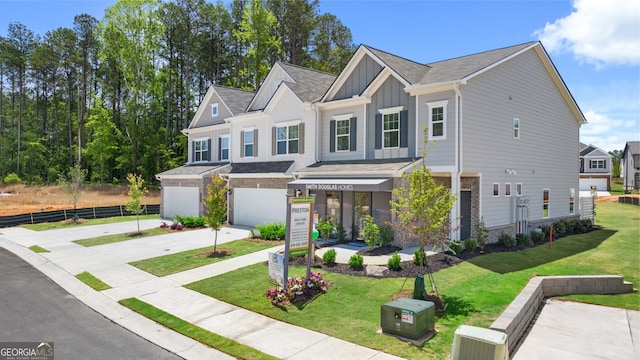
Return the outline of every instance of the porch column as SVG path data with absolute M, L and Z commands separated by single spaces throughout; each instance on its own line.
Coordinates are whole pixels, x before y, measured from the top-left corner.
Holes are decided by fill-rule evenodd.
M 450 211 L 451 226 L 450 235 L 449 235 L 451 240 L 460 240 L 460 231 L 459 226 L 461 226 L 460 216 L 461 214 L 460 205 L 461 207 L 460 190 L 460 173 L 451 173 L 451 187 L 450 191 L 456 198 L 453 205 L 452 209 Z

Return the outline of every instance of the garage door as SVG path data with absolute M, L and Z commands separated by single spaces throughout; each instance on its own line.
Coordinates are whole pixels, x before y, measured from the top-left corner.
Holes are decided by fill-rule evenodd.
M 200 197 L 199 188 L 195 187 L 163 187 L 163 196 L 162 200 L 163 214 L 163 218 L 172 218 L 177 215 L 186 216 L 199 216 Z
M 597 190 L 602 191 L 607 191 L 607 179 L 599 178 L 593 178 L 589 179 L 580 179 L 580 190 L 583 191 L 591 190 L 591 186 L 597 186 Z
M 279 221 L 284 223 L 286 220 L 286 199 L 287 189 L 258 189 L 236 188 L 233 193 L 234 211 L 234 224 L 252 226 Z

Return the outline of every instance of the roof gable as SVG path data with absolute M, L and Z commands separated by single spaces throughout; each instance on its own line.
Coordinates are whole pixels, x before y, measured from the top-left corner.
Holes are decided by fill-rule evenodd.
M 624 148 L 622 157 L 624 158 L 625 154 L 629 153 L 631 155 L 640 155 L 640 141 L 629 141 L 625 144 L 625 148 Z
M 252 92 L 221 86 L 211 85 L 207 91 L 187 129 L 199 128 L 207 126 L 223 124 L 226 118 L 242 113 L 253 96 Z M 214 118 L 206 115 L 210 105 L 216 103 L 219 105 L 219 116 Z

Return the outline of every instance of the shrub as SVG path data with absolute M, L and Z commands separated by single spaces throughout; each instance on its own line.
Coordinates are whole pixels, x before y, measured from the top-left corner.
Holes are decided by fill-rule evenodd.
M 331 218 L 326 219 L 328 220 L 319 219 L 317 227 L 317 229 L 319 232 L 320 237 L 321 237 L 326 241 L 328 240 L 331 235 L 332 232 L 334 227 Z
M 342 223 L 339 223 L 336 227 L 335 231 L 336 235 L 336 239 L 340 242 L 344 241 L 345 238 L 347 234 L 347 232 Z
M 372 248 L 375 247 L 378 242 L 378 239 L 380 235 L 380 231 L 377 225 L 374 221 L 372 215 L 367 215 L 364 219 L 364 224 L 362 230 L 362 235 L 365 242 L 368 245 Z
M 531 237 L 529 234 L 525 234 L 521 233 L 516 235 L 516 241 L 517 245 L 522 246 L 532 246 L 533 244 L 533 242 Z
M 363 267 L 364 259 L 362 255 L 360 254 L 355 254 L 351 256 L 349 260 L 349 266 L 354 269 L 360 269 Z
M 379 227 L 379 245 L 382 246 L 388 245 L 392 243 L 394 239 L 394 230 L 392 226 L 388 223 L 386 223 L 380 226 Z
M 508 248 L 515 246 L 516 242 L 515 238 L 510 235 L 503 232 L 499 237 L 498 240 L 499 244 L 500 244 Z
M 426 264 L 426 254 L 423 250 L 419 248 L 414 251 L 414 255 L 413 260 L 414 264 L 421 266 Z
M 195 228 L 204 227 L 205 225 L 205 221 L 204 217 L 200 216 L 184 216 L 176 215 L 176 220 L 187 228 Z
M 390 269 L 396 271 L 402 270 L 401 259 L 397 251 L 389 258 L 388 263 L 389 270 Z
M 566 220 L 562 219 L 557 221 L 553 223 L 553 229 L 554 239 L 560 238 L 566 235 L 568 226 L 567 227 L 568 224 Z
M 476 234 L 477 246 L 480 247 L 480 250 L 483 251 L 485 246 L 488 241 L 489 231 L 486 227 L 482 216 L 475 224 Z
M 184 229 L 184 225 L 178 222 L 173 222 L 170 227 L 173 230 L 177 230 L 179 231 Z
M 459 243 L 461 242 L 455 241 L 450 241 L 448 245 L 450 251 L 454 253 L 454 254 L 458 254 L 462 252 L 463 248 L 462 244 Z
M 476 249 L 478 245 L 478 242 L 473 238 L 469 238 L 465 240 L 464 241 L 464 247 L 465 251 L 474 252 L 475 252 Z
M 544 232 L 540 229 L 534 229 L 530 234 L 530 235 L 532 242 L 536 244 L 544 242 Z
M 327 281 L 323 280 L 321 273 L 311 273 L 308 280 L 301 277 L 295 277 L 289 278 L 286 291 L 282 287 L 278 287 L 266 291 L 266 295 L 273 304 L 280 306 L 284 306 L 294 304 L 302 304 L 312 299 L 316 296 L 327 291 L 330 285 Z
M 335 264 L 336 256 L 336 250 L 332 248 L 330 249 L 324 253 L 322 257 L 324 262 L 328 264 Z
M 284 240 L 286 233 L 286 229 L 284 223 L 278 222 L 269 223 L 262 225 L 256 225 L 256 229 L 260 232 L 260 238 L 266 240 Z

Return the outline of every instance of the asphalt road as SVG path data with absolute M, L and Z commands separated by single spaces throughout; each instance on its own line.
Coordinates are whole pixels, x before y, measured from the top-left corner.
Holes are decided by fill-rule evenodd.
M 0 248 L 0 342 L 12 341 L 29 342 L 54 342 L 54 358 L 59 359 L 92 359 L 96 360 L 131 359 L 180 359 L 182 358 L 146 340 L 114 323 L 76 299 L 47 277 L 24 261 L 4 248 Z

